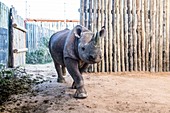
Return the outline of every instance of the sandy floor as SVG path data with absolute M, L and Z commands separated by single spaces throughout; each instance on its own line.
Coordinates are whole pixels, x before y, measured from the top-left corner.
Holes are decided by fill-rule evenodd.
M 170 113 L 170 73 L 158 73 L 154 74 L 148 73 L 141 73 L 143 72 L 137 73 L 136 72 L 130 73 L 113 73 L 109 74 L 105 73 L 95 74 L 83 74 L 85 81 L 85 86 L 88 93 L 88 98 L 82 100 L 74 99 L 73 96 L 75 90 L 69 88 L 71 87 L 72 81 L 71 77 L 69 75 L 65 76 L 67 83 L 63 84 L 55 82 L 57 77 L 56 74 L 53 64 L 47 64 L 45 65 L 27 65 L 26 68 L 29 73 L 33 73 L 34 75 L 39 76 L 45 77 L 49 81 L 39 85 L 35 87 L 36 91 L 30 94 L 19 95 L 14 97 L 12 101 L 5 103 L 5 109 L 6 109 L 4 113 L 14 112 L 19 113 Z

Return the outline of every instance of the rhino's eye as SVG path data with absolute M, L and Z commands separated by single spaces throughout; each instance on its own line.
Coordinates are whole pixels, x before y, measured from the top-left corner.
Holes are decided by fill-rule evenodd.
M 85 49 L 85 47 L 82 47 L 83 52 Z

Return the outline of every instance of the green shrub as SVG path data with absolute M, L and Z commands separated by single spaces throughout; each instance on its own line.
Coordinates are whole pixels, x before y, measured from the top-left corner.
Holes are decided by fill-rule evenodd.
M 29 78 L 31 77 L 27 74 L 26 74 L 25 70 L 18 67 L 14 69 L 6 69 L 4 68 L 0 70 L 0 105 L 4 102 L 8 100 L 10 96 L 11 95 L 16 94 L 25 93 L 31 90 L 31 85 L 33 85 L 34 81 Z
M 48 63 L 52 61 L 49 51 L 48 46 L 49 38 L 44 37 L 44 38 L 41 39 L 40 42 L 38 49 L 35 50 L 31 52 L 27 52 L 26 55 L 26 63 L 31 64 L 41 64 Z

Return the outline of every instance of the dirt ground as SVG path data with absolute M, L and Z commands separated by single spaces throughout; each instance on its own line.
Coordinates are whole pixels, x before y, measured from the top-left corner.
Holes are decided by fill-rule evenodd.
M 57 78 L 56 73 L 54 67 L 52 63 L 48 64 L 42 65 L 26 65 L 27 72 L 43 78 L 48 81 L 38 85 L 34 88 L 34 92 L 22 95 L 13 96 L 10 101 L 5 103 L 3 113 L 64 113 L 170 113 L 170 73 L 147 73 L 142 72 L 138 73 L 134 72 L 130 73 L 109 73 L 91 74 L 87 73 L 83 74 L 85 81 L 85 87 L 88 93 L 88 98 L 84 99 L 77 99 L 73 98 L 74 90 L 70 88 L 72 81 L 71 77 L 67 73 L 66 79 L 67 83 L 56 83 Z

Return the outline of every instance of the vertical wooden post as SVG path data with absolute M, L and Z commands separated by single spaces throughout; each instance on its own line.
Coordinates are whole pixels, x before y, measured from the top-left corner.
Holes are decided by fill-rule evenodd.
M 134 39 L 133 42 L 133 47 L 134 61 L 134 71 L 137 71 L 137 34 L 136 33 L 137 25 L 136 20 L 137 22 L 136 17 L 136 0 L 133 0 L 132 3 L 132 27 L 133 31 L 132 29 L 133 39 Z
M 13 40 L 14 36 L 13 31 L 13 24 L 12 26 L 13 22 L 13 8 L 10 8 L 9 19 L 9 54 L 8 63 L 8 67 L 13 68 L 14 66 L 14 60 L 13 47 Z
M 162 23 L 161 21 L 162 29 L 162 71 L 164 71 L 164 61 L 165 47 L 165 42 L 164 44 L 165 38 L 165 33 L 164 35 L 165 31 L 164 33 L 165 29 L 164 31 L 165 24 L 164 15 L 165 11 L 164 10 L 165 6 L 164 8 L 164 1 L 166 0 L 162 0 Z
M 170 7 L 169 4 L 170 6 L 170 1 L 168 0 L 166 0 L 165 5 L 166 3 L 166 62 L 167 68 L 166 66 L 166 71 L 169 71 L 170 70 L 169 67 L 169 62 L 170 64 L 169 59 L 169 51 L 170 53 L 169 48 L 169 43 L 170 39 L 169 41 L 170 35 L 169 31 L 170 33 L 170 27 L 169 29 L 170 23 L 170 18 L 169 20 L 170 16 L 169 11 L 170 11 Z
M 96 24 L 97 26 L 97 18 L 96 14 L 97 16 L 96 8 L 96 4 L 97 6 L 96 0 L 93 0 L 93 9 L 92 7 L 93 11 L 93 22 L 90 24 L 93 24 L 93 32 L 96 33 L 97 32 L 96 28 L 97 30 Z M 97 64 L 94 64 L 94 72 L 97 72 Z
M 116 34 L 117 32 L 117 25 L 116 27 L 117 23 L 117 16 L 116 12 L 117 8 L 116 7 L 116 2 L 118 1 L 112 0 L 113 4 L 112 6 L 113 12 L 112 17 L 113 15 L 112 19 L 113 17 L 113 22 L 112 20 L 113 26 L 112 24 L 113 30 L 113 51 L 114 65 L 114 69 L 113 67 L 114 72 L 117 72 L 117 67 L 118 69 L 117 64 L 117 42 L 116 44 L 117 38 Z
M 151 69 L 151 72 L 154 72 L 155 70 L 155 15 L 156 5 L 155 0 L 151 0 L 151 67 L 150 65 Z
M 101 5 L 101 0 L 97 0 L 97 31 L 99 31 L 100 30 L 102 26 L 101 25 L 101 11 L 100 13 Z M 103 71 L 101 69 L 102 65 L 101 67 L 102 63 L 101 61 L 97 66 L 98 70 L 98 72 L 99 72 Z M 101 39 L 99 40 L 101 45 L 100 47 L 102 51 L 102 46 Z
M 120 21 L 120 14 L 119 9 L 120 5 L 119 7 L 119 1 L 116 1 L 116 34 L 117 48 L 117 71 L 120 72 L 121 70 L 121 65 L 120 52 L 120 23 L 119 25 Z
M 147 7 L 149 7 L 148 0 L 145 0 L 145 4 L 144 8 L 145 12 L 144 15 L 145 13 L 144 17 L 145 15 L 145 70 L 148 71 L 149 71 L 149 42 L 150 38 L 149 33 L 149 20 L 148 16 L 149 18 L 148 14 L 149 16 L 148 10 L 149 12 L 149 8 Z
M 125 71 L 125 66 L 124 57 L 125 59 L 124 52 L 124 26 L 123 21 L 124 23 L 123 18 L 123 5 L 124 7 L 123 3 L 124 5 L 123 0 L 119 0 L 120 8 L 119 6 L 120 14 L 120 46 L 121 50 L 120 48 L 121 53 L 120 51 L 121 55 L 120 54 L 121 58 L 121 67 L 122 71 Z
M 111 33 L 112 39 L 112 72 L 116 71 L 115 70 L 115 69 L 114 65 L 115 67 L 114 58 L 114 54 L 115 56 L 114 49 L 114 38 L 115 40 L 114 33 L 114 28 L 115 22 L 114 24 L 115 20 L 115 15 L 114 11 L 115 9 L 114 2 L 115 4 L 114 0 L 112 0 L 111 11 L 112 20 L 111 21 L 112 25 L 111 23 L 112 31 L 112 35 Z
M 128 26 L 127 13 L 127 0 L 124 0 L 124 13 L 123 11 L 124 15 L 123 13 L 124 17 L 124 37 L 125 43 L 124 41 L 125 45 L 124 44 L 125 47 L 125 70 L 128 71 L 129 71 L 129 62 L 128 58 L 129 60 L 128 51 Z
M 97 0 L 97 10 L 96 8 L 97 14 L 97 31 L 101 30 L 101 26 L 102 28 L 101 23 L 101 0 Z M 100 41 L 101 41 L 101 40 L 100 39 Z
M 159 70 L 158 65 L 159 67 L 158 61 L 159 57 L 158 56 L 159 52 L 158 48 L 159 44 L 158 46 L 159 38 L 159 15 L 160 17 L 159 12 L 159 4 L 160 0 L 156 0 L 156 20 L 155 24 L 156 22 L 155 30 L 156 28 L 155 33 L 156 37 L 155 35 L 156 39 L 155 37 L 155 72 L 158 72 Z
M 89 14 L 88 9 L 88 0 L 85 0 L 84 3 L 84 7 L 85 19 L 85 27 L 88 27 L 88 12 Z
M 104 26 L 104 0 L 101 0 L 101 25 Z M 106 37 L 102 38 L 101 42 L 102 48 L 102 56 L 104 57 L 105 53 L 104 54 L 105 50 L 104 45 L 104 41 L 105 39 L 104 38 Z M 105 72 L 105 58 L 104 58 L 103 58 L 101 63 L 102 65 L 102 72 Z M 107 30 L 107 29 L 106 28 L 106 30 Z
M 85 14 L 84 9 L 84 0 L 80 0 L 80 23 L 83 27 L 85 25 L 84 22 L 84 12 Z
M 163 0 L 163 23 L 162 21 L 163 27 L 163 54 L 162 52 L 163 56 L 163 59 L 162 57 L 163 61 L 163 70 L 165 73 L 166 69 L 166 13 L 165 15 L 166 11 L 165 12 L 166 8 L 165 4 L 166 6 L 165 1 L 165 0 Z
M 89 0 L 89 5 L 88 3 L 89 6 L 89 10 L 88 8 L 89 14 L 88 27 L 88 29 L 92 31 L 93 30 L 92 27 L 93 27 L 92 24 L 92 0 Z
M 140 9 L 140 4 L 141 0 L 136 0 L 136 4 L 137 16 L 137 39 L 138 37 L 137 43 L 138 47 L 137 45 L 138 56 L 137 54 L 138 58 L 138 71 L 141 71 L 141 20 L 140 16 L 141 18 L 140 14 L 141 16 Z
M 141 16 L 142 15 L 141 21 L 142 35 L 142 39 L 141 37 L 142 41 L 141 39 L 142 43 L 142 53 L 141 66 L 142 66 L 141 69 L 143 71 L 145 71 L 145 25 L 144 12 L 144 6 L 145 0 L 142 0 L 141 7 L 141 12 L 142 10 L 141 14 L 142 12 Z
M 106 66 L 105 69 L 106 67 L 106 72 L 110 71 L 109 70 L 109 60 L 108 55 L 109 57 L 108 48 L 108 38 L 109 40 L 108 35 L 106 32 L 105 45 L 105 55 L 106 59 L 105 57 L 106 61 L 105 59 Z M 108 0 L 105 0 L 105 9 L 104 7 L 105 11 L 105 26 L 108 31 L 108 14 L 107 13 L 108 9 L 107 5 L 108 7 Z
M 133 71 L 133 44 L 132 31 L 132 16 L 131 12 L 132 8 L 132 1 L 131 0 L 127 0 L 128 12 L 128 35 L 129 41 L 128 39 L 129 43 L 129 63 L 130 69 L 129 67 L 130 71 Z
M 163 23 L 162 25 L 163 19 L 163 0 L 160 0 L 159 7 L 160 7 L 159 10 L 160 15 L 159 18 L 159 72 L 162 72 L 162 56 L 163 48 L 162 50 L 163 46 L 162 48 L 163 44 L 163 35 L 162 37 L 163 33 L 162 35 L 163 29 Z
M 113 65 L 112 60 L 113 59 L 112 56 L 113 52 L 112 47 L 112 43 L 113 45 L 112 40 L 112 16 L 111 12 L 112 8 L 112 0 L 108 0 L 108 9 L 107 13 L 108 17 L 108 35 L 109 41 L 108 39 L 109 43 L 108 41 L 109 45 L 108 43 L 109 46 L 108 50 L 109 48 L 109 71 L 112 72 L 112 67 L 113 69 L 112 63 Z
M 93 31 L 93 22 L 91 21 L 93 21 L 92 17 L 93 19 L 92 10 L 92 0 L 88 0 L 88 29 L 92 31 Z M 91 71 L 94 72 L 94 64 L 92 64 L 91 67 Z

